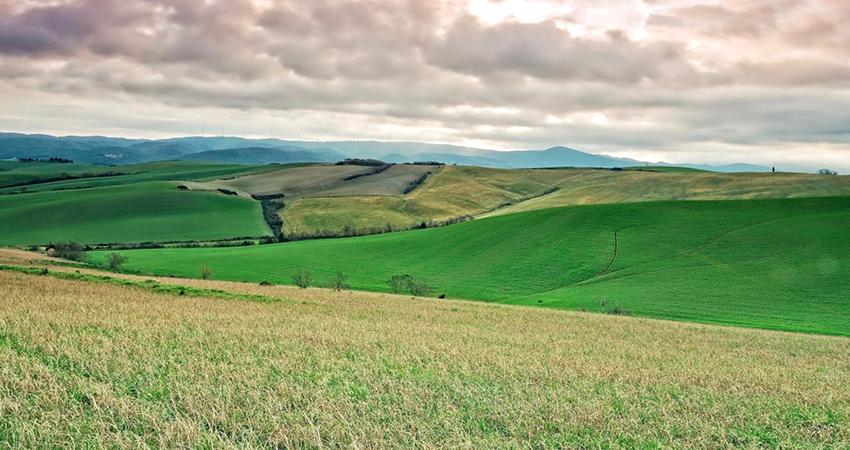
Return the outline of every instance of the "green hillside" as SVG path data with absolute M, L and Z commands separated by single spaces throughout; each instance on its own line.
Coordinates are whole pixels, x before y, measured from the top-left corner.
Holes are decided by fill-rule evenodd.
M 13 168 L 7 172 L 0 172 L 0 186 L 4 185 L 3 180 L 28 173 L 29 178 L 21 178 L 15 184 L 26 181 L 35 183 L 39 179 L 55 177 L 64 172 L 72 176 L 82 176 L 83 178 L 65 180 L 11 187 L 0 189 L 0 194 L 26 192 L 35 192 L 121 185 L 150 181 L 185 180 L 200 180 L 225 177 L 246 173 L 255 173 L 280 168 L 280 165 L 256 165 L 224 164 L 211 162 L 179 161 L 161 161 L 157 162 L 117 166 L 97 166 L 70 164 L 24 163 L 11 163 Z M 104 173 L 119 173 L 122 175 L 110 176 L 95 176 Z M 15 169 L 14 164 L 20 164 L 25 166 Z M 6 185 L 13 184 L 9 181 Z
M 106 166 L 99 166 L 84 164 L 63 163 L 53 162 L 34 162 L 0 161 L 0 187 L 4 187 L 36 182 L 43 180 L 53 179 L 63 176 L 71 177 L 88 176 L 114 172 L 123 172 L 122 169 Z
M 71 240 L 86 243 L 134 242 L 219 239 L 223 238 L 266 235 L 270 233 L 262 218 L 259 203 L 238 197 L 202 192 L 179 191 L 172 182 L 145 182 L 128 185 L 98 188 L 21 194 L 0 196 L 0 245 L 41 244 L 59 240 Z
M 337 271 L 347 272 L 354 289 L 385 290 L 389 275 L 407 273 L 428 280 L 439 292 L 451 297 L 597 311 L 602 298 L 634 315 L 788 330 L 850 335 L 850 275 L 850 197 L 797 199 L 687 202 L 656 202 L 565 207 L 483 219 L 448 227 L 346 239 L 308 241 L 242 248 L 130 250 L 128 268 L 148 273 L 196 277 L 200 266 L 208 263 L 217 279 L 289 283 L 291 274 L 301 268 L 311 270 L 321 283 Z M 95 253 L 94 260 L 101 260 L 104 253 Z

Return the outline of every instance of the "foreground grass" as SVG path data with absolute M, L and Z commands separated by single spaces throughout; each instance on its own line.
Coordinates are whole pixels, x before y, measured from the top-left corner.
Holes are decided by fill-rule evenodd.
M 422 448 L 543 447 L 844 447 L 850 444 L 850 340 L 448 301 L 409 300 L 398 297 L 306 290 L 297 304 L 261 303 L 167 295 L 131 287 L 4 272 L 0 272 L 0 447 L 52 447 L 70 444 L 80 447 L 418 447 Z
M 348 274 L 353 288 L 376 291 L 388 291 L 386 280 L 392 275 L 406 273 L 425 280 L 450 298 L 463 298 L 581 310 L 598 311 L 602 298 L 636 315 L 661 318 L 805 332 L 850 335 L 850 279 L 845 268 L 850 267 L 850 197 L 831 198 L 702 202 L 656 202 L 568 207 L 495 217 L 439 228 L 373 236 L 233 248 L 163 249 L 122 252 L 129 257 L 127 269 L 149 274 L 198 277 L 201 265 L 210 265 L 215 279 L 241 281 L 291 283 L 291 275 L 300 268 L 312 271 L 318 283 L 324 283 L 339 270 Z M 92 260 L 103 263 L 106 253 L 94 252 Z

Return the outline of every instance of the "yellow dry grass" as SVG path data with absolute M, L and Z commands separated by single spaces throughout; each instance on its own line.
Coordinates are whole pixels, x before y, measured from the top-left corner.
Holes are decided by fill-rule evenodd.
M 846 447 L 850 442 L 850 340 L 454 301 L 418 300 L 396 296 L 173 279 L 169 282 L 255 293 L 291 300 L 277 304 L 163 295 L 136 288 L 0 271 L 0 446 L 21 447 L 292 447 L 417 448 L 594 447 Z
M 550 194 L 532 199 L 495 211 L 487 215 L 498 215 L 553 207 L 583 204 L 616 203 L 667 200 L 715 200 L 813 197 L 850 195 L 850 176 L 827 176 L 793 173 L 718 173 L 621 171 L 577 169 L 563 172 L 568 174 L 558 184 L 559 190 Z

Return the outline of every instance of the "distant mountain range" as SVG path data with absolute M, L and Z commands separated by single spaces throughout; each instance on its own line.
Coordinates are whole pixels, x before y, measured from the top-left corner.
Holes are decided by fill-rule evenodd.
M 247 139 L 235 137 L 189 137 L 153 140 L 115 138 L 98 136 L 70 136 L 58 137 L 39 134 L 0 133 L 0 159 L 61 157 L 83 163 L 116 165 L 164 160 L 202 160 L 235 163 L 253 163 L 330 162 L 348 158 L 373 158 L 396 163 L 418 161 L 438 161 L 449 164 L 510 168 L 553 167 L 595 167 L 606 168 L 636 166 L 678 166 L 723 172 L 765 172 L 771 168 L 749 164 L 724 165 L 652 163 L 589 153 L 561 146 L 541 150 L 497 151 L 450 145 L 412 142 L 342 141 L 315 142 L 272 139 Z

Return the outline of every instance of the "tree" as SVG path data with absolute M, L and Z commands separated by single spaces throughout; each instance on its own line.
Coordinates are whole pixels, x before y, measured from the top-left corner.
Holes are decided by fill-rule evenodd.
M 403 275 L 392 275 L 388 281 L 388 285 L 393 293 L 398 294 L 408 289 L 412 278 L 410 275 L 405 274 Z
M 349 284 L 347 284 L 348 275 L 344 273 L 340 272 L 336 272 L 332 278 L 331 277 L 330 286 L 334 291 L 339 291 L 351 288 Z
M 410 283 L 408 287 L 410 294 L 417 297 L 427 297 L 431 295 L 434 289 L 423 280 L 413 279 Z
M 76 242 L 72 242 L 59 242 L 49 246 L 48 254 L 51 256 L 55 256 L 61 258 L 76 261 L 84 261 L 86 258 L 86 247 L 82 244 Z
M 307 288 L 311 284 L 312 280 L 312 275 L 309 271 L 301 269 L 296 272 L 292 277 L 293 283 L 297 286 L 301 288 Z
M 836 171 L 828 169 L 820 169 L 818 172 L 818 174 L 823 175 L 838 175 L 838 173 Z
M 118 253 L 112 252 L 107 257 L 107 262 L 110 269 L 114 270 L 118 270 L 123 264 L 127 262 L 128 258 L 125 256 Z
M 202 277 L 202 279 L 206 280 L 212 275 L 212 271 L 210 267 L 208 265 L 204 264 L 200 269 L 200 273 Z

